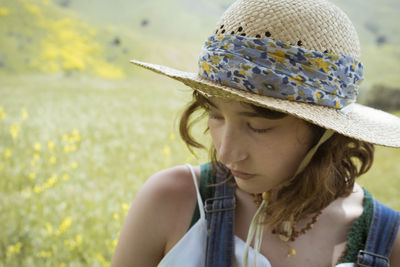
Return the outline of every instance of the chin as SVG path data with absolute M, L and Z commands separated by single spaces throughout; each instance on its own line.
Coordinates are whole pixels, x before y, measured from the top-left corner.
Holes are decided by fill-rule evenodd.
M 246 192 L 250 194 L 256 194 L 269 191 L 270 190 L 274 187 L 271 184 L 270 186 L 265 184 L 261 185 L 258 183 L 252 181 L 239 179 L 235 178 L 236 183 L 237 185 L 241 190 Z

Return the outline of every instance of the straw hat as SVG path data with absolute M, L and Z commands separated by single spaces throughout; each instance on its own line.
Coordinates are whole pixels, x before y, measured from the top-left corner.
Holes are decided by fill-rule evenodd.
M 297 51 L 311 51 L 310 54 L 322 57 L 326 54 L 333 58 L 337 57 L 331 55 L 345 55 L 357 62 L 360 55 L 359 39 L 353 25 L 345 13 L 328 1 L 322 0 L 237 0 L 224 13 L 213 32 L 214 37 L 208 40 L 206 44 L 218 39 L 237 40 L 241 41 L 241 38 L 249 38 L 257 43 L 267 44 L 273 47 L 279 46 Z M 400 118 L 385 112 L 355 103 L 351 104 L 351 108 L 337 108 L 320 104 L 321 102 L 312 103 L 260 93 L 259 88 L 248 90 L 238 87 L 217 78 L 202 69 L 197 73 L 190 73 L 163 66 L 132 60 L 132 63 L 177 80 L 204 94 L 238 100 L 290 114 L 322 127 L 356 139 L 379 145 L 394 147 L 400 147 Z M 280 73 L 273 69 L 267 73 Z

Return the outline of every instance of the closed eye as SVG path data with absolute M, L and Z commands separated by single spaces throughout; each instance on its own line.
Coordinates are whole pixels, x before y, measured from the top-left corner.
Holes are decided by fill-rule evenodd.
M 252 127 L 250 123 L 247 123 L 247 125 L 250 129 L 252 131 L 256 133 L 260 133 L 260 134 L 268 132 L 268 131 L 272 129 L 270 128 L 265 128 L 259 129 L 261 128 L 256 128 Z

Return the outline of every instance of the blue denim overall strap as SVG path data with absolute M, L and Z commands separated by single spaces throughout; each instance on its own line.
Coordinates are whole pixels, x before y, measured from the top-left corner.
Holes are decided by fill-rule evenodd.
M 206 267 L 231 267 L 234 249 L 234 216 L 235 204 L 234 187 L 226 182 L 216 187 L 214 197 L 206 199 L 205 203 L 205 207 L 208 229 L 207 246 Z M 230 174 L 229 170 L 218 168 L 216 175 L 216 184 L 220 183 L 228 178 Z
M 374 208 L 373 215 L 368 236 L 364 250 L 360 250 L 358 254 L 357 266 L 376 267 L 389 267 L 390 265 L 389 259 L 399 226 L 400 220 L 400 213 L 389 208 L 374 199 Z

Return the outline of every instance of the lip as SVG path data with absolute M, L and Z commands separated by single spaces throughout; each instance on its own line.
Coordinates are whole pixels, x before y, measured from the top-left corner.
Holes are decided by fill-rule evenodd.
M 257 175 L 253 174 L 252 174 L 231 169 L 231 171 L 232 175 L 236 178 L 244 179 L 246 180 L 254 178 Z

